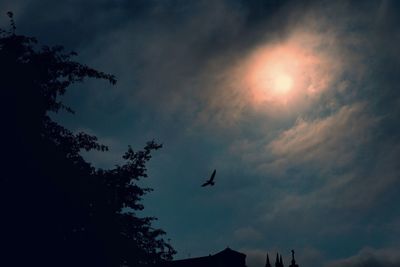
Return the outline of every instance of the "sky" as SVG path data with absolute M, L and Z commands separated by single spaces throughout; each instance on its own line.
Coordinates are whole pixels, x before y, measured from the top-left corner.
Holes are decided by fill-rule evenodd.
M 141 183 L 154 189 L 144 200 L 145 209 L 142 215 L 157 216 L 156 226 L 164 229 L 178 253 L 176 259 L 214 254 L 227 247 L 246 253 L 248 267 L 263 267 L 267 251 L 273 258 L 276 252 L 282 253 L 285 265 L 289 265 L 291 248 L 296 251 L 296 259 L 300 266 L 317 267 L 400 267 L 400 122 L 400 53 L 397 46 L 400 41 L 400 3 L 394 0 L 353 1 L 215 0 L 211 1 L 121 0 L 0 0 L 1 26 L 7 26 L 6 11 L 14 11 L 18 33 L 34 36 L 43 44 L 60 45 L 79 53 L 76 60 L 116 76 L 118 82 L 114 87 L 103 81 L 87 81 L 70 89 L 63 100 L 76 111 L 75 115 L 61 114 L 54 117 L 73 131 L 85 131 L 99 137 L 100 142 L 111 147 L 108 153 L 90 153 L 83 155 L 97 167 L 106 168 L 122 162 L 122 155 L 129 145 L 138 150 L 148 141 L 154 139 L 164 145 L 154 156 L 148 166 L 149 178 Z M 217 169 L 216 186 L 201 188 L 201 184 L 209 177 L 213 169 Z

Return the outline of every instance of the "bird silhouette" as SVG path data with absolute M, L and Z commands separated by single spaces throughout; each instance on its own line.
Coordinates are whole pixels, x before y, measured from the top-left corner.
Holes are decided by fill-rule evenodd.
M 216 169 L 214 169 L 214 170 L 209 179 L 210 180 L 208 180 L 203 184 L 200 186 L 204 187 L 208 185 L 213 186 L 215 184 L 214 180 L 216 173 Z

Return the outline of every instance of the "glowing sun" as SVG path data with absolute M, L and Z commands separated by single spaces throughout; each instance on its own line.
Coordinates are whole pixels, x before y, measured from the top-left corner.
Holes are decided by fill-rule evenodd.
M 247 57 L 242 66 L 242 74 L 244 86 L 247 90 L 252 103 L 256 106 L 281 107 L 297 107 L 314 98 L 327 89 L 328 85 L 332 79 L 330 68 L 332 62 L 325 55 L 308 45 L 303 45 L 304 37 L 296 37 L 283 42 L 262 46 L 256 49 Z
M 293 89 L 294 83 L 294 74 L 293 68 L 290 63 L 283 60 L 273 61 L 266 59 L 266 61 L 255 62 L 256 66 L 249 75 L 249 81 L 253 89 L 262 91 L 260 93 L 270 94 L 274 94 L 276 96 L 283 96 L 288 93 Z
M 293 82 L 292 78 L 288 75 L 284 73 L 280 73 L 282 74 L 278 74 L 274 79 L 274 90 L 278 92 L 279 93 L 285 93 L 289 91 L 292 87 Z

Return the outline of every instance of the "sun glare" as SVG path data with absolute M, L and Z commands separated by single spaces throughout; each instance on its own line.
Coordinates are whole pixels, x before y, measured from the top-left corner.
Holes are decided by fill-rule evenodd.
M 304 40 L 309 41 L 310 37 L 299 36 L 283 42 L 262 46 L 254 50 L 242 63 L 243 88 L 247 88 L 250 99 L 255 107 L 267 107 L 270 109 L 282 107 L 289 107 L 293 110 L 318 96 L 322 92 L 327 89 L 329 84 L 332 79 L 332 62 L 322 53 L 314 48 L 310 45 L 304 45 Z
M 292 78 L 288 75 L 284 73 L 283 73 L 276 75 L 276 77 L 274 79 L 274 90 L 278 93 L 279 93 L 283 94 L 288 92 L 292 87 L 293 82 Z

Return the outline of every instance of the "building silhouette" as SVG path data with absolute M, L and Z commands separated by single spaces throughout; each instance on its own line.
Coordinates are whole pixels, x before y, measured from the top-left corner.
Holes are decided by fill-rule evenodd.
M 246 267 L 246 255 L 240 252 L 238 252 L 227 247 L 227 248 L 213 255 L 206 256 L 202 257 L 190 258 L 172 261 L 164 262 L 154 267 Z M 284 267 L 284 265 L 281 254 L 277 253 L 276 256 L 275 267 Z M 287 267 L 300 267 L 296 264 L 294 256 L 294 250 L 292 250 L 292 259 L 291 264 Z M 268 253 L 266 257 L 265 267 L 272 267 L 269 258 Z
M 246 267 L 246 255 L 242 253 L 233 250 L 228 247 L 220 252 L 216 253 L 217 254 L 201 257 L 191 258 L 161 263 L 161 267 Z

